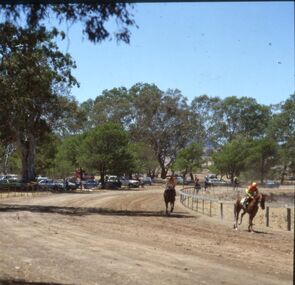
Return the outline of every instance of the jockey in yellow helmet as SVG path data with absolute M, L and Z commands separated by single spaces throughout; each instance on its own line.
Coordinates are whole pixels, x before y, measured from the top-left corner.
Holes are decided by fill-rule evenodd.
M 244 207 L 246 207 L 248 203 L 249 199 L 253 198 L 254 196 L 258 194 L 258 191 L 257 184 L 258 183 L 254 182 L 248 186 L 245 190 L 246 194 L 246 197 L 244 201 L 243 202 Z
M 257 194 L 258 194 L 258 191 L 256 182 L 254 182 L 248 186 L 245 191 L 246 191 L 246 193 L 247 197 L 251 197 L 251 198 Z

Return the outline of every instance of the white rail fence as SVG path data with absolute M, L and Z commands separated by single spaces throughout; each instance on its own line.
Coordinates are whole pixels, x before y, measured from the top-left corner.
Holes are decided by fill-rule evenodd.
M 197 191 L 192 187 L 186 187 L 178 191 L 180 196 L 180 202 L 186 207 L 201 214 L 217 218 L 234 221 L 234 205 L 235 201 L 222 200 L 218 198 L 210 196 L 203 191 Z M 258 218 L 260 224 L 263 224 L 267 227 L 271 227 L 289 231 L 294 231 L 294 205 L 289 205 L 285 204 L 284 206 L 266 202 L 265 211 L 259 211 L 257 215 L 256 220 Z

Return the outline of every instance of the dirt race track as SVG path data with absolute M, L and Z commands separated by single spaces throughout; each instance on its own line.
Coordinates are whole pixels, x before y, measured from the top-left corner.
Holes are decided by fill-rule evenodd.
M 269 229 L 260 230 L 256 227 L 257 233 L 247 233 L 246 222 L 238 231 L 232 230 L 232 223 L 200 215 L 187 209 L 180 204 L 178 195 L 174 214 L 169 217 L 164 216 L 163 189 L 147 188 L 143 190 L 106 191 L 66 194 L 52 194 L 38 197 L 5 199 L 0 201 L 0 284 L 146 284 L 150 285 L 157 284 L 229 284 L 280 284 L 293 284 L 293 259 L 294 249 L 293 232 Z

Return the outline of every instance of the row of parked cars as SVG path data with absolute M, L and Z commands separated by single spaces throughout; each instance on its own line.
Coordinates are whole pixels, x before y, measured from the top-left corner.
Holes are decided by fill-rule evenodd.
M 149 177 L 143 177 L 139 179 L 130 179 L 123 176 L 109 175 L 105 177 L 105 188 L 109 188 L 109 189 L 125 187 L 132 188 L 137 188 L 142 185 L 146 184 L 151 185 L 153 180 Z M 73 190 L 81 187 L 80 182 L 71 180 L 58 180 L 50 179 L 46 177 L 37 177 L 36 179 L 38 184 L 42 187 L 57 190 Z M 89 179 L 82 182 L 82 188 L 85 189 L 94 189 L 94 188 L 98 189 L 102 188 L 101 182 L 94 179 Z
M 151 177 L 146 177 L 148 176 L 137 178 L 139 179 L 131 179 L 127 177 L 121 176 L 111 175 L 105 177 L 105 187 L 108 188 L 121 188 L 122 186 L 124 187 L 133 188 L 137 188 L 140 186 L 146 185 L 150 185 L 152 184 L 152 180 Z
M 19 188 L 23 187 L 23 184 L 21 179 L 18 175 L 10 174 L 8 175 L 1 175 L 0 178 L 0 187 L 7 187 L 7 186 L 15 188 Z

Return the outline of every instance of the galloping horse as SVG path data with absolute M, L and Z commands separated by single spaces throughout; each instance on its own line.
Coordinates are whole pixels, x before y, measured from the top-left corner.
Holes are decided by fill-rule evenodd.
M 164 194 L 164 199 L 166 207 L 166 215 L 170 215 L 171 212 L 172 214 L 174 207 L 176 192 L 174 188 L 172 188 L 169 187 L 165 189 Z M 170 212 L 168 212 L 168 205 L 170 202 Z
M 242 219 L 246 212 L 247 213 L 249 214 L 249 223 L 248 230 L 249 232 L 253 231 L 253 224 L 252 222 L 259 209 L 259 204 L 260 202 L 260 206 L 264 211 L 265 207 L 265 203 L 266 195 L 260 193 L 258 194 L 252 198 L 250 198 L 250 200 L 246 209 L 245 209 L 241 203 L 241 199 L 239 197 L 237 200 L 234 206 L 234 212 L 235 222 L 233 227 L 237 230 L 238 228 L 238 220 L 240 211 L 243 210 L 243 212 L 241 215 L 239 225 L 242 223 Z

